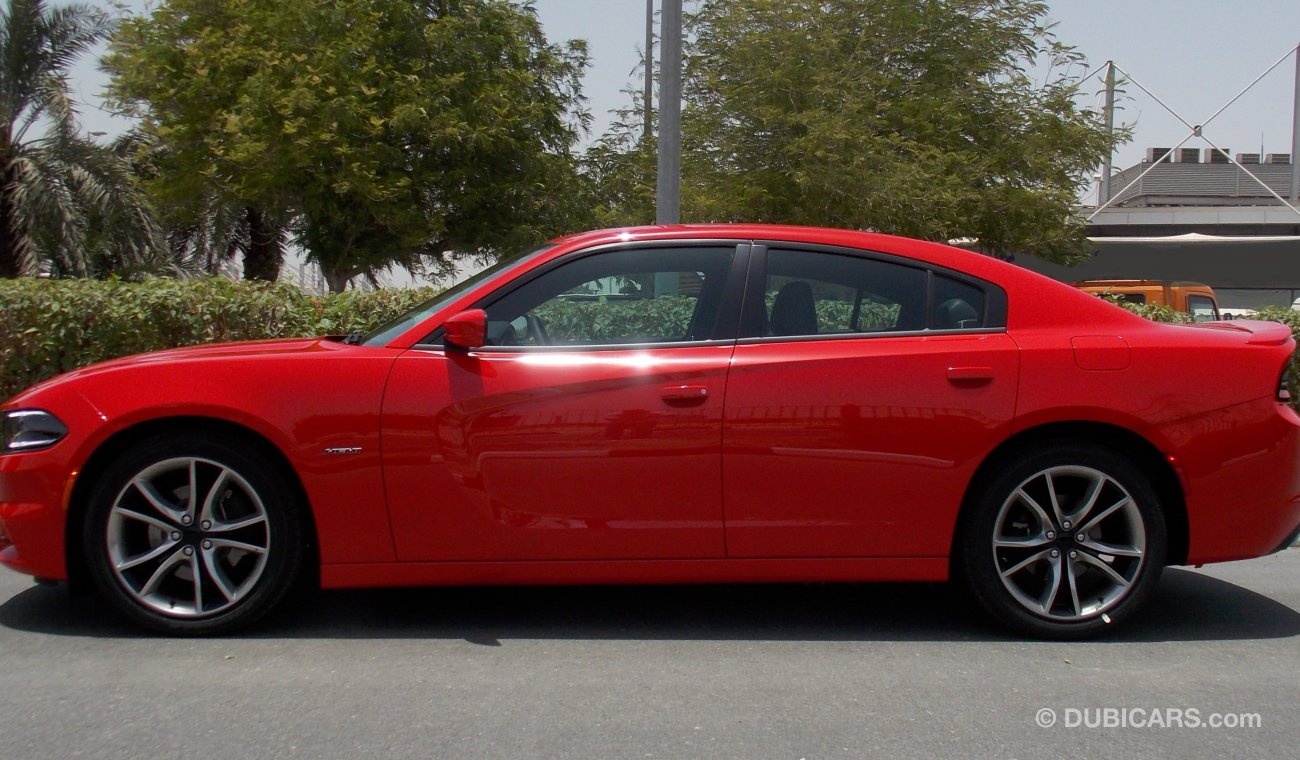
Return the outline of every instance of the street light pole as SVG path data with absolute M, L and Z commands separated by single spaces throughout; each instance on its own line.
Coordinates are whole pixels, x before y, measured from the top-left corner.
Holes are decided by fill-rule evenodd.
M 682 0 L 663 0 L 661 15 L 661 69 L 660 73 L 658 167 L 656 205 L 656 224 L 677 224 L 680 220 L 681 125 L 682 63 Z
M 1115 75 L 1115 66 L 1113 61 L 1108 61 L 1105 82 L 1106 89 L 1105 94 L 1104 117 L 1109 144 L 1104 164 L 1102 168 L 1097 207 L 1102 206 L 1110 201 L 1110 193 L 1114 144 L 1114 123 Z
M 643 143 L 648 145 L 651 138 L 654 121 L 653 103 L 654 59 L 654 0 L 646 0 L 646 18 L 644 58 L 643 118 Z
M 1293 205 L 1300 201 L 1300 45 L 1295 49 L 1296 65 L 1295 92 L 1294 96 L 1293 137 L 1291 157 L 1291 188 L 1290 199 Z

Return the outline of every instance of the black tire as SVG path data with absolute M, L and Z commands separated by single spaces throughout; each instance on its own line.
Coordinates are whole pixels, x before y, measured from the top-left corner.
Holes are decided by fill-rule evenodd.
M 296 584 L 303 570 L 305 538 L 302 506 L 294 488 L 258 448 L 231 436 L 168 433 L 142 442 L 121 455 L 94 485 L 85 517 L 82 548 L 90 577 L 100 594 L 128 619 L 151 630 L 172 635 L 209 635 L 228 632 L 251 624 L 275 608 Z
M 1167 558 L 1166 522 L 1158 496 L 1149 479 L 1131 461 L 1113 451 L 1081 442 L 1063 442 L 1024 452 L 979 484 L 956 536 L 955 570 L 979 604 L 996 620 L 1021 633 L 1048 639 L 1082 639 L 1110 630 L 1140 607 L 1158 582 Z

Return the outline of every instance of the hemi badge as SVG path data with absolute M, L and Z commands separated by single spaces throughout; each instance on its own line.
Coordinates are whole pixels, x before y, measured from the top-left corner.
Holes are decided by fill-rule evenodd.
M 331 448 L 327 448 L 323 451 L 327 455 L 347 455 L 358 454 L 362 452 L 362 447 L 333 447 Z

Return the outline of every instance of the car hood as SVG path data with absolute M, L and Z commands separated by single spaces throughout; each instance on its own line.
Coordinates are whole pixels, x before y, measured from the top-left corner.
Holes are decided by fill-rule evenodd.
M 168 349 L 108 360 L 66 372 L 36 384 L 14 397 L 10 403 L 18 402 L 34 393 L 100 375 L 156 364 L 183 364 L 200 361 L 240 359 L 251 359 L 263 356 L 276 356 L 338 350 L 344 346 L 337 339 L 323 338 L 292 338 L 215 344 Z

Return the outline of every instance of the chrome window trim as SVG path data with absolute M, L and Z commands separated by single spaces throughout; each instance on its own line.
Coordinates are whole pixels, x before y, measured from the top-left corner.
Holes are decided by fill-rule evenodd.
M 979 328 L 947 329 L 932 329 L 901 331 L 883 331 L 786 336 L 770 336 L 742 338 L 736 341 L 736 345 L 747 345 L 788 342 L 833 341 L 873 339 L 937 337 L 948 336 L 970 336 L 1004 334 L 1008 331 L 1005 327 L 983 327 Z
M 663 350 L 667 349 L 701 347 L 723 347 L 736 345 L 736 339 L 719 340 L 601 344 L 582 344 L 535 346 L 485 346 L 467 350 L 454 349 L 449 353 L 467 354 L 535 354 L 558 353 L 580 353 L 592 351 Z M 410 349 L 432 352 L 448 353 L 447 349 L 442 344 L 417 344 Z

